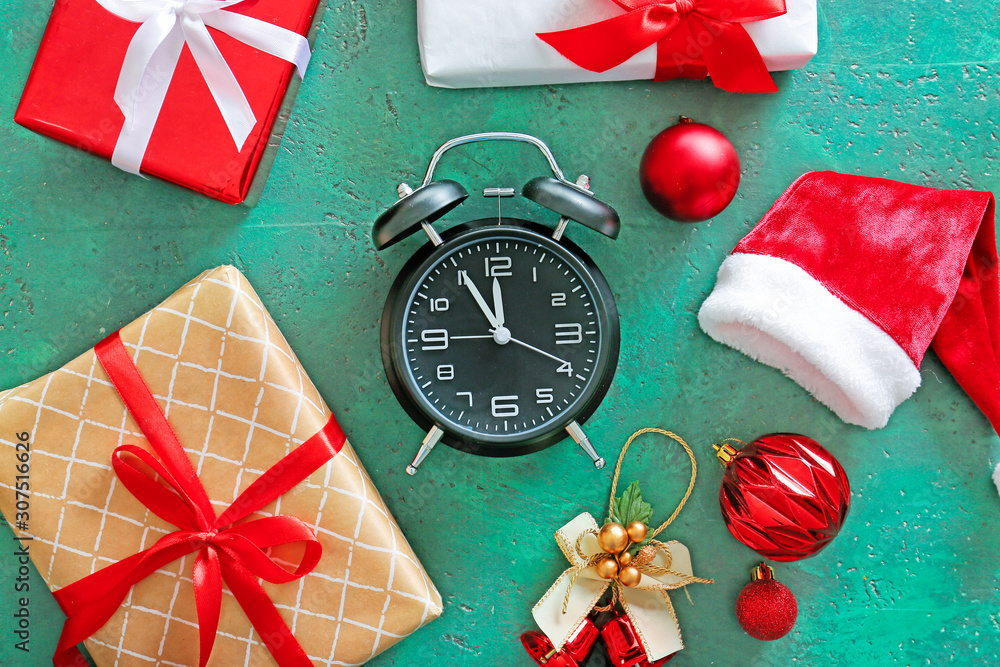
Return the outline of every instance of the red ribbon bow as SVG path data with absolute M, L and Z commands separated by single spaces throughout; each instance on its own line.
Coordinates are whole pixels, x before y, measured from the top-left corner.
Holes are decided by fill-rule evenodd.
M 787 13 L 785 0 L 675 0 L 671 2 L 651 2 L 640 0 L 612 0 L 628 13 L 596 23 L 563 31 L 536 34 L 577 65 L 594 72 L 603 72 L 619 65 L 653 44 L 657 44 L 657 68 L 654 80 L 677 78 L 703 78 L 709 74 L 717 87 L 730 92 L 777 92 L 776 87 L 754 42 L 741 24 L 773 18 Z
M 310 573 L 319 561 L 323 548 L 309 526 L 297 518 L 279 515 L 233 525 L 282 495 L 334 457 L 342 448 L 346 437 L 331 415 L 328 425 L 261 475 L 221 515 L 217 515 L 197 474 L 173 430 L 116 332 L 94 348 L 98 358 L 140 429 L 161 459 L 134 445 L 122 445 L 113 452 L 112 465 L 120 481 L 144 506 L 179 529 L 161 538 L 151 548 L 117 562 L 55 592 L 55 597 L 68 617 L 52 662 L 58 667 L 78 664 L 76 645 L 100 629 L 120 607 L 132 586 L 172 561 L 197 551 L 193 578 L 200 639 L 199 666 L 205 667 L 212 650 L 219 620 L 223 579 L 279 665 L 313 665 L 257 579 L 284 584 Z M 300 542 L 306 546 L 298 566 L 290 572 L 262 550 L 270 547 Z

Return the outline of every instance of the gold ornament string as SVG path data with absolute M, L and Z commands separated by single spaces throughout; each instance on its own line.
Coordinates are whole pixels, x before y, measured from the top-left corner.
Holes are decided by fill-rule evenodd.
M 657 433 L 667 436 L 681 445 L 687 453 L 692 465 L 691 478 L 686 493 L 673 513 L 668 519 L 651 533 L 649 537 L 654 538 L 676 519 L 693 491 L 697 474 L 697 463 L 693 452 L 689 446 L 682 438 L 671 432 L 657 428 L 644 428 L 632 434 L 623 447 L 618 459 L 613 480 L 610 497 L 608 517 L 613 514 L 617 486 L 624 457 L 629 447 L 636 438 L 647 433 Z
M 624 458 L 629 447 L 636 438 L 647 433 L 657 433 L 667 436 L 681 445 L 688 454 L 692 466 L 691 477 L 687 490 L 677 507 L 667 520 L 649 534 L 649 544 L 665 555 L 666 566 L 655 565 L 650 562 L 634 563 L 641 573 L 652 575 L 668 575 L 678 579 L 677 584 L 669 585 L 660 583 L 653 586 L 639 586 L 639 590 L 658 590 L 663 591 L 683 587 L 693 583 L 713 584 L 714 580 L 697 577 L 670 569 L 673 558 L 668 544 L 653 539 L 675 520 L 692 494 L 697 475 L 697 463 L 691 448 L 682 438 L 671 432 L 657 428 L 644 428 L 632 434 L 623 447 L 618 458 L 612 484 L 609 505 L 609 517 L 613 514 L 617 487 Z M 589 530 L 578 535 L 574 548 L 582 563 L 572 568 L 572 573 L 563 604 L 563 613 L 566 613 L 571 593 L 578 578 L 584 570 L 594 566 L 608 554 L 599 553 L 588 556 L 582 549 L 582 539 L 588 535 L 597 536 L 597 531 Z M 594 611 L 601 612 L 612 611 L 621 599 L 621 584 L 617 579 L 611 582 L 612 596 L 607 605 L 594 607 Z

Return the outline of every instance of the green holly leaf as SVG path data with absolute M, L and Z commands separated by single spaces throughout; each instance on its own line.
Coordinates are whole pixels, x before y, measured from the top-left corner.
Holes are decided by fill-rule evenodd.
M 653 514 L 652 506 L 643 500 L 638 482 L 632 482 L 625 490 L 620 497 L 616 498 L 609 521 L 625 526 L 635 521 L 640 521 L 648 526 Z

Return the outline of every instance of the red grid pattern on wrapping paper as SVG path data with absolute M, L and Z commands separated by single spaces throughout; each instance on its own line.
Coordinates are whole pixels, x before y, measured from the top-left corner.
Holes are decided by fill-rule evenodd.
M 210 420 L 204 443 L 184 447 L 200 475 L 208 459 L 237 468 L 231 499 L 264 471 L 245 466 L 254 432 L 262 429 L 286 442 L 285 451 L 272 454 L 275 462 L 304 441 L 284 431 L 294 432 L 303 409 L 326 415 L 322 400 L 279 334 L 277 344 L 270 336 L 274 323 L 253 294 L 243 289 L 244 278 L 237 273 L 239 284 L 207 277 L 194 287 L 186 313 L 162 306 L 154 311 L 158 316 L 169 315 L 183 319 L 180 347 L 175 354 L 144 345 L 151 314 L 145 317 L 137 344 L 125 344 L 136 364 L 145 353 L 171 360 L 173 371 L 166 396 L 154 394 L 169 419 L 174 406 L 205 412 Z M 359 539 L 366 512 L 376 512 L 395 525 L 380 498 L 364 496 L 334 486 L 333 461 L 325 466 L 322 486 L 307 480 L 299 486 L 324 492 L 312 521 L 299 512 L 297 516 L 311 526 L 325 543 L 340 541 L 348 544 L 348 558 L 343 579 L 316 572 L 284 586 L 297 586 L 295 607 L 276 603 L 278 609 L 293 612 L 289 624 L 294 633 L 301 617 L 311 617 L 337 624 L 330 652 L 325 656 L 309 656 L 313 661 L 328 665 L 359 664 L 334 659 L 343 624 L 358 626 L 374 634 L 370 655 L 378 652 L 384 635 L 397 640 L 402 637 L 383 628 L 392 595 L 407 598 L 425 605 L 420 626 L 439 610 L 433 599 L 433 586 L 411 555 L 400 550 L 397 531 L 389 531 L 393 542 L 387 547 L 364 543 Z M 83 418 L 92 385 L 112 386 L 107 381 L 93 376 L 99 364 L 94 356 L 88 375 L 62 368 L 46 377 L 38 402 L 17 394 L 17 388 L 0 394 L 0 405 L 6 400 L 25 402 L 37 408 L 33 432 L 37 431 L 44 410 L 78 421 L 76 436 L 69 456 L 34 449 L 31 457 L 50 457 L 67 462 L 67 473 L 60 497 L 33 494 L 63 503 L 54 540 L 34 539 L 53 548 L 47 570 L 41 572 L 48 581 L 57 552 L 63 550 L 91 560 L 91 573 L 115 561 L 97 554 L 108 517 L 142 528 L 141 549 L 147 549 L 168 531 L 110 510 L 115 493 L 129 494 L 113 475 L 103 508 L 67 497 L 71 468 L 76 465 L 96 468 L 110 474 L 111 464 L 90 461 L 77 455 L 85 426 L 110 430 L 116 434 L 117 446 L 144 438 L 140 432 L 130 430 L 127 410 L 122 405 L 116 423 L 100 423 Z M 171 622 L 197 628 L 197 624 L 173 614 L 178 594 L 193 582 L 182 574 L 191 554 L 156 573 L 174 578 L 173 593 L 166 612 L 134 604 L 132 591 L 124 603 L 125 615 L 117 646 L 91 638 L 88 642 L 114 651 L 117 662 L 177 665 L 161 657 Z M 164 629 L 157 656 L 140 655 L 124 647 L 130 612 L 141 612 L 163 618 Z M 67 506 L 101 513 L 101 527 L 90 552 L 60 542 Z M 222 378 L 242 379 L 261 385 L 251 419 L 226 412 L 216 404 L 219 383 Z M 191 326 L 206 326 L 220 333 L 222 344 L 215 369 L 180 360 Z M 228 459 L 208 451 L 216 419 L 236 420 L 248 428 L 242 461 Z M 232 290 L 229 314 L 224 327 L 193 317 L 198 296 L 205 282 Z M 251 344 L 261 351 L 258 378 L 241 378 L 222 371 L 227 342 L 231 339 Z M 340 535 L 321 526 L 322 517 L 331 495 L 359 500 L 361 508 L 352 535 Z M 352 588 L 386 594 L 378 627 L 345 617 L 347 592 Z M 389 554 L 390 558 L 387 581 L 381 586 L 351 581 L 351 569 L 356 550 Z M 258 422 L 267 388 L 296 396 L 298 401 L 288 430 Z M 59 375 L 74 376 L 87 387 L 76 415 L 44 403 L 50 385 Z M 208 405 L 180 401 L 173 394 L 178 371 L 184 369 L 203 373 L 212 383 L 212 399 Z M 303 607 L 300 600 L 308 579 L 322 579 L 342 585 L 338 607 L 325 613 Z M 262 340 L 230 330 L 237 305 L 253 304 L 264 318 L 266 336 Z M 398 559 L 408 560 L 423 577 L 424 596 L 393 589 Z M 295 386 L 265 380 L 269 355 L 276 354 L 294 363 L 286 365 L 296 369 Z M 245 644 L 244 665 L 251 665 L 252 648 L 263 646 L 252 627 L 246 636 L 238 637 L 220 629 L 219 635 Z M 338 456 L 339 462 L 349 461 L 359 476 L 367 477 L 348 445 Z M 212 500 L 219 513 L 229 506 L 227 502 Z M 278 499 L 273 514 L 280 514 L 283 497 Z M 12 442 L 0 438 L 0 444 L 13 446 Z M 253 474 L 244 485 L 244 472 Z M 223 595 L 234 600 L 227 588 Z M 0 482 L 0 488 L 14 489 Z

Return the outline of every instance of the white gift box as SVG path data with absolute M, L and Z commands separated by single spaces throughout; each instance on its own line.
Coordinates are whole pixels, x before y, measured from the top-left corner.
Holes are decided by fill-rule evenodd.
M 460 88 L 550 84 L 621 80 L 648 80 L 654 78 L 657 61 L 657 48 L 655 44 L 618 66 L 601 73 L 588 71 L 570 61 L 535 34 L 569 29 L 602 21 L 626 13 L 611 0 L 417 0 L 418 32 L 422 66 L 428 84 L 439 87 Z M 817 23 L 816 0 L 787 0 L 787 13 L 776 18 L 744 24 L 770 72 L 802 68 L 817 53 Z

